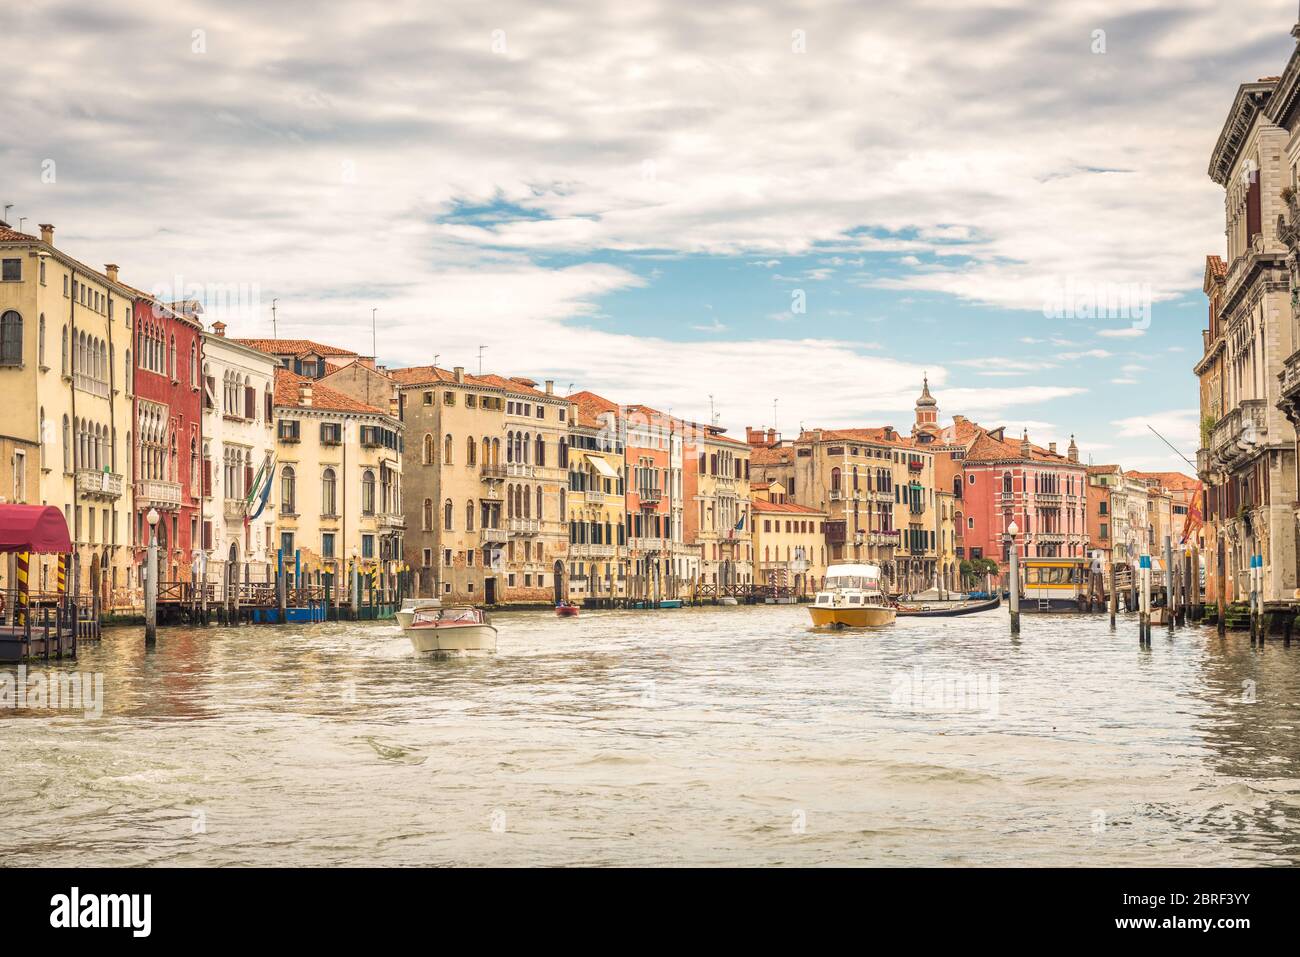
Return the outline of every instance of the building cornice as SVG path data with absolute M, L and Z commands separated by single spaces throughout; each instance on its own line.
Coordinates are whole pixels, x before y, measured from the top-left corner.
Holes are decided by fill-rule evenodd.
M 1213 181 L 1226 187 L 1241 150 L 1248 137 L 1257 117 L 1268 103 L 1277 81 L 1257 81 L 1243 84 L 1239 87 L 1213 151 L 1207 172 Z

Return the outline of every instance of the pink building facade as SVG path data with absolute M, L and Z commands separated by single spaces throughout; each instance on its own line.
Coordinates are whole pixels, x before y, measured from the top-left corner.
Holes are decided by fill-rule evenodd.
M 1008 559 L 1006 534 L 1013 520 L 1017 527 L 1016 542 L 1019 554 L 1027 558 L 1048 557 L 1085 558 L 1088 554 L 1087 499 L 1086 466 L 1078 462 L 1078 450 L 1072 438 L 1067 454 L 1057 453 L 1054 442 L 1046 449 L 1022 439 L 1018 442 L 1004 440 L 1001 428 L 993 432 L 980 432 L 963 460 L 964 544 L 967 558 L 993 558 L 1004 568 Z

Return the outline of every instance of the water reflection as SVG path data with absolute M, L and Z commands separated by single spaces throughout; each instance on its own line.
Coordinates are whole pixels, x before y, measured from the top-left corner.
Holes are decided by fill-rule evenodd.
M 592 613 L 571 621 L 533 613 L 499 614 L 500 655 L 447 661 L 414 658 L 395 626 L 360 624 L 164 631 L 148 650 L 138 629 L 113 630 L 76 667 L 105 674 L 106 706 L 99 720 L 34 711 L 0 713 L 0 766 L 7 792 L 0 806 L 0 849 L 11 864 L 141 863 L 224 864 L 642 863 L 1115 864 L 1295 863 L 1300 857 L 1300 754 L 1294 729 L 1300 693 L 1297 648 L 1189 627 L 1140 649 L 1135 621 L 1110 630 L 1105 617 L 1027 617 L 1019 642 L 1008 638 L 1005 610 L 959 619 L 913 619 L 875 633 L 812 634 L 803 608 L 776 607 Z

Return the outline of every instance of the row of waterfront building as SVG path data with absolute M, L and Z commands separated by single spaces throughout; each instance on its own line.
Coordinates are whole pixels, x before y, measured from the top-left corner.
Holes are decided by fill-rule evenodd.
M 1202 545 L 1207 573 L 1207 599 L 1229 602 L 1246 599 L 1251 589 L 1251 562 L 1262 566 L 1261 597 L 1272 610 L 1296 610 L 1300 596 L 1300 551 L 1297 546 L 1300 498 L 1297 494 L 1297 424 L 1300 420 L 1300 88 L 1300 45 L 1296 46 L 1282 73 L 1239 85 L 1210 157 L 1208 176 L 1224 189 L 1226 250 L 1205 258 L 1203 278 L 1209 313 L 1194 371 L 1199 380 L 1200 440 L 1196 468 L 1204 484 Z M 1300 41 L 1300 22 L 1291 34 Z
M 1186 529 L 1196 482 L 1175 473 L 1140 473 L 1082 463 L 1073 438 L 1063 452 L 957 416 L 942 425 L 937 402 L 924 382 L 910 428 L 806 429 L 790 440 L 769 429 L 748 429 L 742 441 L 715 423 L 702 424 L 589 391 L 558 395 L 553 383 L 425 366 L 386 369 L 369 356 L 310 340 L 233 338 L 220 321 L 207 327 L 198 301 L 164 302 L 123 282 L 115 265 L 93 270 L 56 246 L 50 225 L 33 237 L 0 224 L 0 394 L 7 412 L 0 430 L 0 489 L 7 500 L 62 508 L 78 550 L 78 585 L 110 608 L 139 608 L 149 512 L 156 512 L 163 581 L 209 582 L 215 598 L 238 582 L 270 581 L 281 554 L 309 577 L 334 579 L 355 565 L 371 580 L 408 571 L 417 593 L 485 604 L 723 596 L 761 589 L 799 596 L 814 591 L 833 561 L 878 562 L 895 591 L 952 590 L 982 578 L 980 558 L 1005 567 L 1009 526 L 1025 556 L 1083 558 L 1098 551 L 1121 565 Z M 52 564 L 47 559 L 33 572 L 37 589 L 51 589 Z

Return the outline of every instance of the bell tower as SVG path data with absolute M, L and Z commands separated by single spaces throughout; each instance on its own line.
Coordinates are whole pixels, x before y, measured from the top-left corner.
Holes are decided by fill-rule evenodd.
M 923 433 L 933 435 L 938 433 L 939 429 L 938 420 L 939 413 L 937 402 L 931 394 L 928 387 L 928 375 L 924 375 L 923 380 L 923 390 L 915 405 L 915 423 L 912 431 L 914 436 Z

